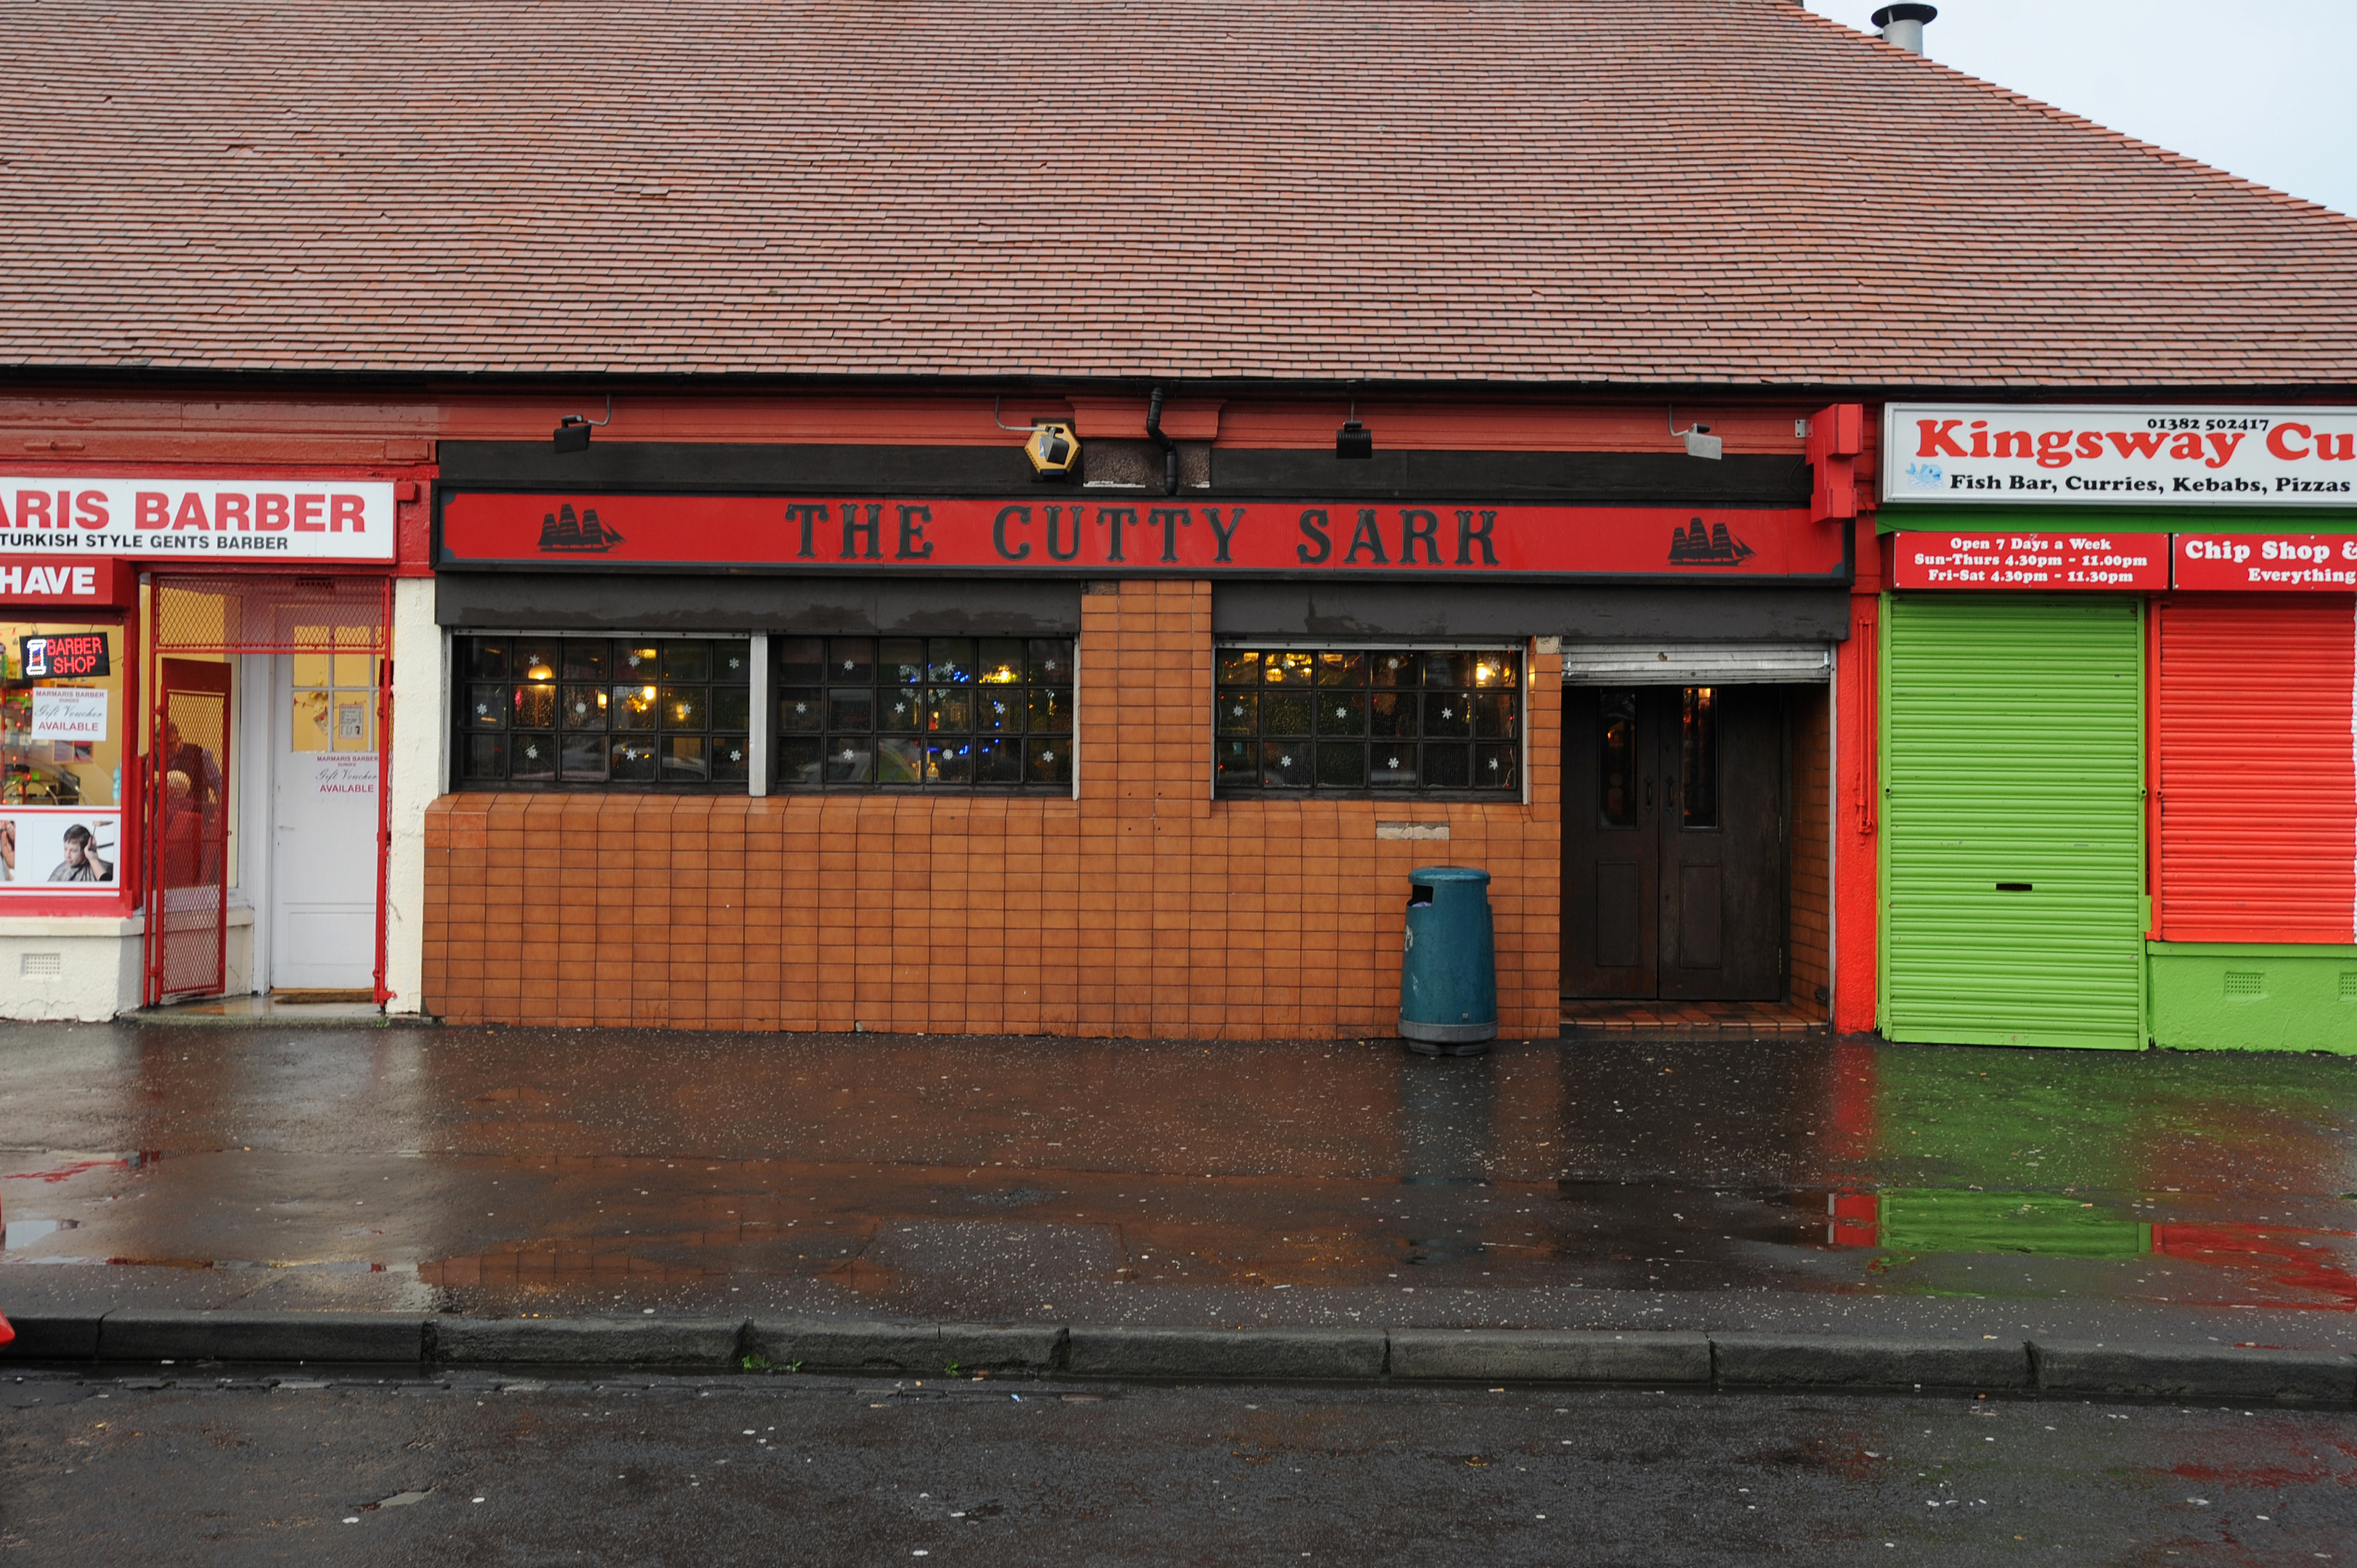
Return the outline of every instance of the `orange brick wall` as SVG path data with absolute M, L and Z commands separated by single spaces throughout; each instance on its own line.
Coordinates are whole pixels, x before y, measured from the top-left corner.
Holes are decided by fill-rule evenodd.
M 1444 861 L 1490 869 L 1497 929 L 1501 1032 L 1510 1038 L 1557 1033 L 1560 660 L 1531 660 L 1529 804 L 1322 800 L 1213 801 L 1210 797 L 1212 650 L 1209 583 L 1132 580 L 1082 599 L 1080 800 L 1022 797 L 463 793 L 437 800 L 427 819 L 426 1009 L 454 1021 L 1222 1038 L 1365 1036 L 1394 1030 L 1401 925 L 1410 867 Z M 1449 823 L 1450 842 L 1377 840 L 1377 817 Z
M 1830 1006 L 1818 1001 L 1818 986 L 1831 986 L 1831 900 L 1829 825 L 1831 779 L 1829 687 L 1811 686 L 1797 693 L 1793 706 L 1791 800 L 1790 993 L 1792 1001 L 1813 1009 Z

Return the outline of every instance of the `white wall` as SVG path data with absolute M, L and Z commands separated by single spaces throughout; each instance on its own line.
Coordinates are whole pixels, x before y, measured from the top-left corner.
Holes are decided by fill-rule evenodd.
M 405 578 L 395 581 L 393 637 L 393 727 L 388 800 L 392 838 L 387 872 L 386 985 L 393 994 L 386 1005 L 390 1013 L 417 1013 L 423 1010 L 423 961 L 425 875 L 424 822 L 427 807 L 444 791 L 447 725 L 447 638 L 435 620 L 432 580 Z

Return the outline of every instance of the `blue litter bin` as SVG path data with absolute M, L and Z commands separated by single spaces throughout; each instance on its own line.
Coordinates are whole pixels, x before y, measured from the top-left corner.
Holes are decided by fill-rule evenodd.
M 1497 994 L 1492 918 L 1486 893 L 1490 874 L 1473 867 L 1438 866 L 1412 870 L 1403 953 L 1399 1032 L 1414 1050 L 1433 1055 L 1477 1055 L 1497 1034 Z

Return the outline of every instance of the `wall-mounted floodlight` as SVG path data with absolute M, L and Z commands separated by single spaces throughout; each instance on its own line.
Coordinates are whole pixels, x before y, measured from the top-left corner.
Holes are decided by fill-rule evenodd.
M 605 418 L 594 420 L 576 414 L 565 414 L 553 434 L 554 451 L 558 454 L 585 452 L 590 447 L 592 429 L 611 424 L 612 402 L 610 393 L 607 396 Z
M 1373 439 L 1372 431 L 1356 417 L 1354 398 L 1351 403 L 1345 423 L 1338 430 L 1335 441 L 1335 455 L 1338 459 L 1355 460 L 1371 459 L 1373 454 Z
M 1023 449 L 1037 480 L 1057 480 L 1070 478 L 1078 472 L 1081 456 L 1081 444 L 1071 424 L 1060 421 L 1036 420 L 1026 425 L 1008 425 L 1001 416 L 1003 395 L 994 400 L 994 422 L 999 429 L 1028 433 Z
M 1697 422 L 1685 431 L 1676 429 L 1674 405 L 1670 405 L 1669 423 L 1671 434 L 1682 437 L 1687 456 L 1711 460 L 1721 460 L 1723 456 L 1723 439 L 1710 433 L 1711 426 Z

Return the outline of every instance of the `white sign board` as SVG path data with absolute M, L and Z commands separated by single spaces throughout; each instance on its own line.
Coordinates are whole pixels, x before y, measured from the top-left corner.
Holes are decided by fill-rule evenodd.
M 2115 406 L 1891 403 L 1884 412 L 1880 499 L 1888 505 L 2118 505 L 2172 508 L 2357 506 L 2357 408 Z
M 102 688 L 42 687 L 32 690 L 30 738 L 99 743 L 108 739 L 109 692 Z
M 392 482 L 283 478 L 211 480 L 0 475 L 0 551 L 151 557 L 175 554 L 216 561 L 348 560 L 389 561 L 394 557 L 394 488 Z
M 378 779 L 378 757 L 373 754 L 339 754 L 315 753 L 314 783 L 317 793 L 322 796 L 347 795 L 374 795 Z
M 119 892 L 124 874 L 120 852 L 122 822 L 120 810 L 0 804 L 0 897 L 111 896 Z

